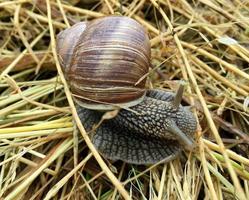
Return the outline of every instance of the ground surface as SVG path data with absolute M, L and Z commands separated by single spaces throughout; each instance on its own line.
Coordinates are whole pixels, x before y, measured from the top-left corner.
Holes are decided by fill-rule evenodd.
M 121 195 L 126 199 L 196 199 L 249 199 L 249 161 L 248 156 L 249 110 L 248 106 L 249 80 L 249 1 L 243 0 L 226 1 L 212 0 L 158 0 L 125 1 L 105 0 L 88 3 L 77 0 L 66 1 L 18 0 L 14 1 L 0 1 L 0 73 L 0 197 L 5 200 L 14 199 L 72 199 L 122 199 Z M 114 14 L 132 17 L 144 26 L 150 36 L 153 69 L 149 75 L 149 87 L 173 90 L 177 88 L 178 80 L 187 80 L 187 88 L 185 92 L 185 101 L 194 107 L 194 112 L 198 119 L 199 127 L 195 137 L 198 146 L 194 152 L 185 152 L 177 159 L 169 163 L 150 166 L 139 166 L 118 162 L 111 163 L 101 158 L 93 147 L 87 134 L 78 120 L 69 90 L 60 69 L 55 49 L 55 34 L 79 21 L 86 21 L 100 17 Z M 75 123 L 80 127 L 78 132 Z

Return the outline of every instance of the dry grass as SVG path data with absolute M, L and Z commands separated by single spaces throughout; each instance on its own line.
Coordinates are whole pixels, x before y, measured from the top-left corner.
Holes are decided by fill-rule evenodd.
M 7 200 L 14 199 L 121 199 L 152 199 L 249 199 L 249 125 L 249 23 L 249 1 L 245 0 L 224 1 L 214 0 L 178 0 L 138 0 L 132 1 L 104 0 L 89 4 L 74 0 L 68 1 L 17 0 L 13 1 L 0 1 L 0 44 L 1 49 L 0 66 L 0 198 Z M 199 128 L 196 135 L 197 149 L 193 152 L 186 152 L 179 158 L 169 163 L 150 166 L 136 166 L 120 162 L 110 163 L 103 160 L 93 146 L 76 113 L 72 98 L 60 68 L 55 50 L 55 34 L 78 21 L 83 21 L 111 14 L 118 14 L 129 16 L 137 20 L 147 29 L 150 36 L 152 48 L 152 62 L 155 67 L 149 75 L 150 85 L 156 88 L 176 89 L 175 80 L 185 79 L 188 83 L 185 100 L 195 108 L 195 113 L 199 120 Z

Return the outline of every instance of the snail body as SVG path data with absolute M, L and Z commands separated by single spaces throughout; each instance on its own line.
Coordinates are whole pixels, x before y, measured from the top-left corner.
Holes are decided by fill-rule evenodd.
M 119 111 L 117 116 L 109 120 L 104 120 L 101 124 L 95 131 L 92 137 L 92 141 L 96 148 L 106 157 L 113 160 L 122 160 L 130 163 L 141 164 L 152 164 L 159 161 L 167 161 L 172 159 L 179 154 L 183 147 L 190 149 L 194 147 L 193 136 L 196 129 L 196 120 L 188 107 L 180 106 L 180 100 L 182 97 L 183 91 L 181 86 L 177 94 L 157 90 L 146 90 L 145 85 L 146 81 L 145 77 L 148 72 L 150 64 L 150 45 L 148 36 L 142 26 L 133 19 L 126 17 L 111 16 L 102 18 L 81 24 L 77 24 L 59 34 L 57 40 L 57 51 L 61 59 L 63 70 L 77 104 L 77 111 L 81 120 L 87 131 L 92 131 L 94 125 L 98 124 L 103 114 L 102 110 L 110 110 L 119 107 L 124 108 Z

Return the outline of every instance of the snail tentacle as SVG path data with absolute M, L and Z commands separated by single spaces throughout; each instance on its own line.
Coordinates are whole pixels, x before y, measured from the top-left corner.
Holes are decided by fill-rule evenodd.
M 175 137 L 177 140 L 178 138 L 179 143 L 183 145 L 186 149 L 191 150 L 195 147 L 194 142 L 191 137 L 190 137 L 181 130 L 177 125 L 174 120 L 173 120 L 169 118 L 168 120 L 167 118 L 167 123 L 165 123 L 165 131 L 172 133 Z

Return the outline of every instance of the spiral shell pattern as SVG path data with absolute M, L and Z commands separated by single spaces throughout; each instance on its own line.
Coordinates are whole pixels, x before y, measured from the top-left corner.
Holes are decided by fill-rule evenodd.
M 86 24 L 85 31 L 81 34 L 77 43 L 75 46 L 71 62 L 66 74 L 71 90 L 79 104 L 84 107 L 92 109 L 112 109 L 114 104 L 123 107 L 127 107 L 135 105 L 141 102 L 145 94 L 146 75 L 148 72 L 150 64 L 150 42 L 145 30 L 138 22 L 128 17 L 115 16 L 111 16 L 94 20 Z

